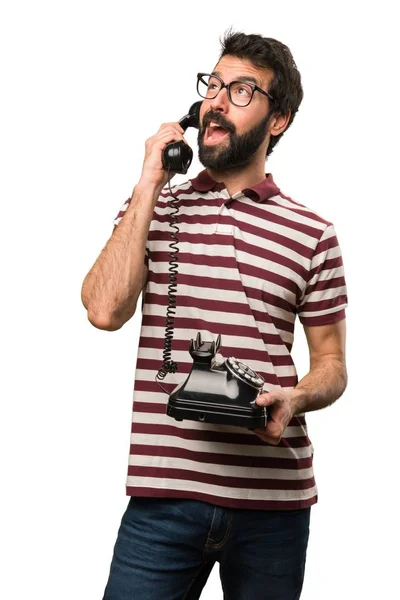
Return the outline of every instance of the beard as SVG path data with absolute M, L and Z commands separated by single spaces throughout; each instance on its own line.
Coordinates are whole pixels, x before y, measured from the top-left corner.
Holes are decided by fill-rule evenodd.
M 271 115 L 268 113 L 264 119 L 248 131 L 242 134 L 237 134 L 235 126 L 232 123 L 225 120 L 220 113 L 210 111 L 204 116 L 202 128 L 200 127 L 198 135 L 198 152 L 199 160 L 204 167 L 217 171 L 231 171 L 240 169 L 245 167 L 250 163 L 253 156 L 265 140 L 267 129 L 267 125 Z M 218 144 L 210 146 L 204 145 L 204 139 L 207 127 L 211 120 L 228 130 L 229 141 L 227 145 Z

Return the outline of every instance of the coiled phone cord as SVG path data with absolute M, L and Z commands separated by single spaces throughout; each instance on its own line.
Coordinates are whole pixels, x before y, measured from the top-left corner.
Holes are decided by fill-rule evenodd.
M 171 356 L 175 316 L 178 273 L 177 269 L 178 265 L 179 239 L 176 234 L 179 233 L 179 228 L 177 224 L 179 221 L 178 213 L 180 208 L 176 205 L 180 198 L 173 194 L 171 187 L 170 176 L 168 180 L 170 194 L 173 199 L 169 204 L 174 212 L 170 212 L 170 227 L 176 230 L 175 234 L 172 230 L 168 233 L 173 240 L 168 246 L 174 251 L 169 253 L 170 258 L 168 294 L 168 305 L 166 315 L 166 323 L 164 340 L 163 363 L 161 367 L 156 375 L 155 380 L 159 386 L 165 393 L 169 395 L 169 393 L 161 384 L 158 380 L 163 380 L 168 373 L 173 373 L 177 372 L 179 368 L 178 363 L 172 360 Z M 168 169 L 168 177 L 170 172 L 170 169 Z

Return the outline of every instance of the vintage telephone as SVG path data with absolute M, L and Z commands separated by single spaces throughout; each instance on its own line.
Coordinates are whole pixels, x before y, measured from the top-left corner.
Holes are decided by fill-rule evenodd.
M 163 358 L 163 364 L 156 376 L 156 381 L 163 391 L 169 395 L 166 414 L 178 420 L 185 419 L 218 424 L 232 425 L 252 429 L 264 427 L 268 421 L 267 408 L 256 405 L 256 397 L 263 392 L 264 379 L 245 364 L 232 357 L 217 363 L 214 358 L 221 346 L 221 335 L 213 342 L 202 341 L 200 331 L 195 340 L 190 340 L 189 352 L 194 362 L 187 379 L 175 387 L 171 394 L 157 381 L 163 380 L 168 373 L 175 373 L 178 369 L 178 364 L 171 360 L 171 353 L 176 305 L 177 271 L 179 247 L 175 245 L 180 241 L 174 232 L 170 232 L 170 237 L 174 240 L 170 245 L 170 279 L 168 295 L 169 301 L 167 311 Z M 193 153 L 190 147 L 182 141 L 167 144 L 162 155 L 163 167 L 171 173 L 185 174 L 191 164 Z M 198 128 L 201 102 L 197 102 L 191 106 L 188 114 L 181 118 L 179 123 L 184 130 L 190 127 Z M 170 213 L 170 226 L 180 233 L 177 225 L 179 208 L 177 207 L 178 197 L 173 194 L 169 183 L 170 194 L 173 198 L 170 204 L 176 213 Z

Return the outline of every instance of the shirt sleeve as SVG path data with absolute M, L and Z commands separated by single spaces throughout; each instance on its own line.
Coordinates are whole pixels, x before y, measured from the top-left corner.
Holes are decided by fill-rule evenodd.
M 303 296 L 297 308 L 297 313 L 302 324 L 307 326 L 331 324 L 345 318 L 345 309 L 347 305 L 347 293 L 342 256 L 337 237 L 333 225 L 329 224 L 324 231 L 316 247 L 311 263 L 309 277 Z
M 113 222 L 113 232 L 119 224 L 123 217 L 131 201 L 131 198 L 128 198 L 122 206 L 119 211 Z M 144 264 L 148 267 L 149 256 L 149 252 L 148 241 L 147 239 L 144 258 Z

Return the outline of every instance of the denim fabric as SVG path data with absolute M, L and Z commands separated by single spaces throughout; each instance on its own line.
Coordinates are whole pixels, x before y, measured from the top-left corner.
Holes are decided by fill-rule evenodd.
M 197 600 L 216 561 L 220 564 L 220 577 L 225 600 L 299 600 L 302 589 L 309 532 L 310 509 L 269 511 L 261 510 L 224 508 L 196 500 L 131 497 L 122 519 L 114 549 L 109 576 L 103 600 Z

